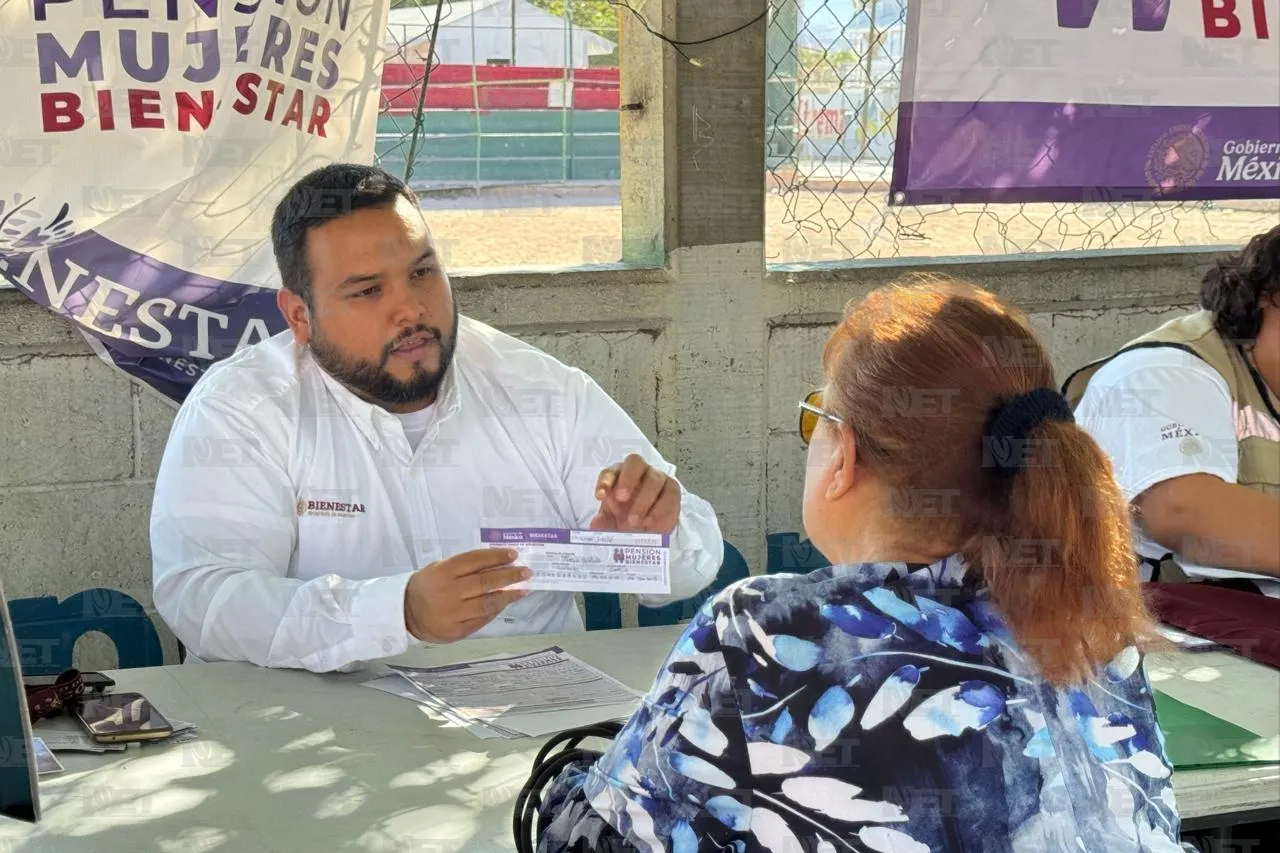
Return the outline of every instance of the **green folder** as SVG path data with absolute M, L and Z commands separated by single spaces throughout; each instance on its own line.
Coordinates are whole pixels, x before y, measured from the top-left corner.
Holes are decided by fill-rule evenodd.
M 1184 770 L 1280 763 L 1280 738 L 1263 738 L 1253 732 L 1155 690 L 1154 697 L 1159 724 L 1165 736 L 1167 756 L 1177 770 Z

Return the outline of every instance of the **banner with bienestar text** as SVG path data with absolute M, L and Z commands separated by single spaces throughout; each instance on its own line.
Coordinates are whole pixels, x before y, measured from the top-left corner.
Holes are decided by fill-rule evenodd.
M 76 325 L 100 356 L 179 403 L 204 370 L 217 360 L 285 328 L 274 302 L 280 284 L 269 240 L 271 213 L 288 186 L 312 169 L 334 161 L 373 162 L 387 0 L 0 0 L 0 274 L 22 293 Z
M 909 0 L 890 204 L 902 205 L 1003 202 L 1085 202 L 1280 198 L 1280 0 Z

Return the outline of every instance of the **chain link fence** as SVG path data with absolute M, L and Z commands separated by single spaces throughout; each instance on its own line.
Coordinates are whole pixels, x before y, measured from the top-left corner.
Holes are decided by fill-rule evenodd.
M 1280 210 L 1275 201 L 971 204 L 894 208 L 887 205 L 906 29 L 906 0 L 771 0 L 767 47 L 767 76 L 768 260 L 772 264 L 854 259 L 936 256 L 999 255 L 1034 252 L 1237 244 L 1275 224 Z
M 618 262 L 621 252 L 618 7 L 604 0 L 391 0 L 384 45 L 385 57 L 376 144 L 377 164 L 407 179 L 421 197 L 447 265 L 457 269 Z
M 620 177 L 617 107 L 619 86 L 616 10 L 602 0 L 392 0 L 384 46 L 386 51 L 377 139 L 378 163 L 410 180 L 420 189 L 481 188 L 517 183 L 615 181 Z
M 378 162 L 418 188 L 454 265 L 463 268 L 521 265 L 602 264 L 619 260 L 621 240 L 618 28 L 626 7 L 602 0 L 391 0 L 377 144 Z M 1275 201 L 895 206 L 887 205 L 906 29 L 906 0 L 770 0 L 766 52 L 766 260 L 774 264 L 908 257 L 998 255 L 1038 252 L 1237 244 L 1275 224 L 1280 211 Z

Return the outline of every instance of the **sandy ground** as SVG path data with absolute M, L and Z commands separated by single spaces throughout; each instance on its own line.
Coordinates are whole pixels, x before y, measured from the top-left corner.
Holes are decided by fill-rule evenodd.
M 1033 252 L 1241 244 L 1251 236 L 1280 223 L 1280 202 L 1217 202 L 1203 206 L 1192 204 L 976 205 L 918 208 L 889 208 L 868 196 L 799 190 L 784 196 L 771 191 L 767 198 L 766 249 L 769 264 L 798 263 L 898 257 L 987 256 Z M 616 188 L 537 188 L 489 190 L 481 197 L 426 194 L 422 202 L 450 270 L 612 263 L 620 254 L 621 212 Z

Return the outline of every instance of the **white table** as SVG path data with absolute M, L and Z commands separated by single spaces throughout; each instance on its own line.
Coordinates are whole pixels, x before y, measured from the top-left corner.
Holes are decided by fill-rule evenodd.
M 0 853 L 293 853 L 312 850 L 339 853 L 510 853 L 513 804 L 542 740 L 483 740 L 430 719 L 417 704 L 359 685 L 382 669 L 328 676 L 229 663 L 114 671 L 118 689 L 142 691 L 166 715 L 198 724 L 203 739 L 183 745 L 131 747 L 127 752 L 101 755 L 58 753 L 68 772 L 40 780 L 43 820 L 35 826 L 0 820 Z M 1148 666 L 1164 691 L 1267 736 L 1280 733 L 1280 673 L 1221 653 L 1153 658 Z M 478 641 L 402 656 L 398 663 L 448 662 L 557 644 L 638 689 L 646 689 L 681 629 L 672 627 Z M 1180 809 L 1186 818 L 1280 806 L 1280 767 L 1178 773 L 1175 779 Z

